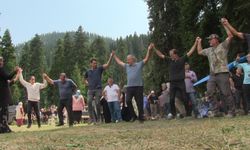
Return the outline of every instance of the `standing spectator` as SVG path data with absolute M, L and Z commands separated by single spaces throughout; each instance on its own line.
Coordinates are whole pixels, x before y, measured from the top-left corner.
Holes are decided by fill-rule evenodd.
M 102 92 L 102 75 L 103 71 L 107 69 L 109 66 L 111 62 L 113 55 L 111 54 L 109 59 L 107 63 L 103 65 L 98 67 L 97 64 L 97 60 L 93 58 L 93 59 L 90 60 L 91 69 L 90 69 L 85 73 L 84 80 L 85 85 L 88 87 L 88 110 L 90 118 L 90 122 L 89 123 L 95 122 L 99 122 L 100 120 L 100 100 Z M 95 103 L 94 103 L 97 110 L 96 118 L 93 116 L 95 116 L 93 106 L 93 102 L 95 96 Z
M 144 64 L 146 64 L 148 61 L 150 57 L 152 48 L 152 44 L 150 44 L 148 48 L 147 54 L 143 60 L 139 62 L 136 62 L 136 57 L 132 55 L 128 55 L 127 58 L 127 64 L 120 60 L 114 53 L 114 51 L 113 50 L 114 57 L 116 62 L 125 69 L 127 76 L 127 86 L 126 91 L 127 89 L 126 97 L 126 101 L 128 105 L 129 111 L 130 109 L 130 114 L 133 115 L 131 121 L 135 121 L 136 117 L 134 114 L 134 112 L 132 102 L 133 97 L 134 97 L 136 102 L 139 114 L 138 118 L 141 124 L 142 123 L 144 122 L 143 99 L 143 86 L 142 71 Z
M 9 74 L 5 71 L 4 66 L 4 61 L 3 57 L 0 56 L 0 133 L 7 133 L 11 132 L 11 130 L 8 125 L 7 123 L 8 117 L 8 106 L 12 101 L 11 94 L 8 81 L 10 81 L 15 75 L 18 72 L 19 68 L 17 67 L 16 66 L 15 71 Z
M 188 101 L 192 103 L 192 108 L 195 118 L 198 117 L 199 111 L 198 113 L 197 104 L 196 95 L 195 97 L 196 92 L 193 85 L 197 80 L 197 77 L 194 71 L 190 70 L 190 65 L 187 63 L 185 63 L 185 80 L 186 90 Z M 188 113 L 188 110 L 187 111 Z
M 242 68 L 241 67 L 237 67 L 235 73 L 236 74 L 232 74 L 232 79 L 234 83 L 235 93 L 234 91 L 235 99 L 235 103 L 236 109 L 240 109 L 241 108 L 241 104 L 243 105 L 243 109 L 245 114 L 247 114 L 248 113 L 245 102 L 247 101 L 244 100 L 243 87 L 242 89 L 243 85 L 244 77 L 242 70 Z
M 16 107 L 16 123 L 18 127 L 21 127 L 23 124 L 24 118 L 24 114 L 23 103 L 21 102 L 20 101 Z
M 28 119 L 28 124 L 27 128 L 30 128 L 32 123 L 31 117 L 32 109 L 33 108 L 36 115 L 38 125 L 39 129 L 41 127 L 40 116 L 40 110 L 39 106 L 40 98 L 40 90 L 44 89 L 47 85 L 47 82 L 44 77 L 46 76 L 43 76 L 43 83 L 37 83 L 35 79 L 35 76 L 31 76 L 29 82 L 28 82 L 23 79 L 22 70 L 21 68 L 18 74 L 20 74 L 19 77 L 20 83 L 26 88 L 28 99 L 27 109 Z
M 126 88 L 127 88 L 125 85 L 121 93 L 121 98 L 120 96 L 121 100 L 121 113 L 122 119 L 123 121 L 127 121 L 127 122 L 131 120 L 131 114 L 128 107 L 126 100 Z M 132 113 L 135 114 L 135 112 Z
M 111 121 L 114 122 L 119 123 L 117 122 L 121 121 L 121 112 L 119 98 L 120 100 L 120 89 L 118 85 L 113 83 L 113 79 L 112 78 L 108 78 L 108 85 L 104 88 L 103 92 L 103 96 L 104 94 L 106 101 L 107 99 L 109 109 L 111 116 Z
M 56 125 L 58 126 L 62 126 L 64 125 L 63 116 L 63 109 L 66 108 L 68 115 L 68 122 L 70 127 L 73 126 L 73 122 L 72 105 L 72 96 L 77 87 L 77 85 L 70 79 L 66 78 L 66 74 L 65 73 L 61 73 L 60 75 L 60 79 L 56 80 L 52 80 L 50 77 L 45 74 L 45 78 L 48 82 L 49 83 L 57 87 L 58 87 L 59 91 L 59 98 L 60 98 L 57 112 L 58 114 L 59 120 L 59 124 Z
M 75 122 L 80 123 L 82 115 L 82 112 L 84 109 L 85 104 L 83 96 L 81 95 L 81 91 L 79 90 L 77 90 L 75 95 L 72 96 L 72 105 L 73 117 L 73 121 L 77 121 Z
M 160 105 L 160 113 L 162 118 L 167 116 L 170 112 L 169 110 L 170 108 L 169 109 L 170 98 L 169 89 L 170 85 L 169 82 L 167 83 L 162 83 L 162 92 L 160 96 L 158 97 Z
M 217 103 L 216 94 L 216 86 L 220 90 L 227 105 L 225 105 L 229 108 L 227 116 L 230 117 L 234 117 L 235 115 L 235 111 L 234 102 L 232 94 L 230 87 L 229 78 L 229 71 L 227 65 L 228 63 L 227 56 L 229 49 L 229 44 L 230 44 L 233 37 L 232 33 L 228 29 L 223 22 L 226 21 L 222 19 L 221 21 L 223 25 L 223 26 L 227 33 L 227 37 L 226 40 L 221 43 L 219 41 L 219 36 L 216 34 L 212 34 L 208 37 L 209 43 L 211 47 L 204 49 L 202 48 L 201 39 L 198 40 L 198 45 L 197 47 L 199 56 L 200 55 L 207 56 L 208 58 L 210 69 L 210 77 L 207 83 L 207 93 L 209 97 L 213 100 L 213 109 L 215 116 L 220 116 L 219 111 L 218 105 L 215 103 Z
M 184 102 L 186 101 L 186 97 L 185 80 L 184 82 L 185 76 L 185 71 L 184 66 L 185 68 L 185 63 L 195 50 L 197 45 L 197 38 L 194 43 L 191 49 L 190 49 L 188 53 L 181 57 L 179 55 L 177 50 L 175 49 L 173 49 L 169 51 L 169 56 L 171 57 L 168 57 L 163 54 L 158 50 L 156 48 L 156 53 L 161 59 L 165 59 L 169 67 L 168 70 L 169 70 L 170 88 L 170 104 L 171 114 L 169 118 L 170 119 L 176 117 L 175 98 L 178 92 L 180 97 L 180 100 Z M 185 114 L 181 114 L 179 118 L 183 118 Z
M 157 116 L 157 112 L 158 98 L 155 93 L 154 91 L 151 91 L 149 95 L 148 96 L 148 100 L 150 104 L 151 115 L 151 119 L 154 120 L 155 120 Z
M 243 69 L 244 73 L 244 79 L 243 84 L 242 88 L 243 87 L 244 100 L 243 104 L 244 110 L 245 115 L 246 113 L 247 115 L 250 108 L 250 91 L 249 93 L 250 89 L 250 53 L 248 53 L 247 57 L 246 55 L 247 61 L 246 63 L 241 63 L 239 64 L 238 62 L 240 58 L 241 57 L 237 56 L 236 61 L 236 67 L 239 67 Z

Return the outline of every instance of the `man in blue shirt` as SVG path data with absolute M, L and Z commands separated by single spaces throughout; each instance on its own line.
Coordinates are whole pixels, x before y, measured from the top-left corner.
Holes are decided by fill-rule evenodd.
M 57 87 L 58 87 L 59 91 L 59 99 L 60 97 L 58 109 L 59 124 L 56 126 L 62 126 L 64 125 L 63 118 L 63 112 L 64 106 L 66 109 L 68 114 L 69 126 L 73 126 L 73 122 L 72 107 L 72 96 L 75 91 L 77 87 L 77 85 L 70 79 L 66 78 L 66 74 L 65 73 L 61 73 L 60 75 L 60 79 L 56 80 L 54 80 L 50 79 L 45 73 L 44 76 L 45 78 L 48 82 L 49 83 Z
M 147 63 L 152 52 L 152 44 L 150 44 L 148 48 L 147 54 L 143 60 L 139 62 L 136 62 L 136 60 L 135 56 L 131 55 L 128 55 L 127 58 L 127 63 L 125 63 L 118 58 L 115 54 L 114 51 L 112 53 L 114 54 L 114 58 L 118 65 L 122 66 L 125 70 L 127 75 L 127 88 L 126 99 L 129 110 L 131 115 L 132 115 L 132 119 L 130 120 L 134 121 L 136 117 L 136 116 L 133 109 L 132 101 L 133 97 L 134 97 L 137 104 L 137 109 L 138 107 L 139 114 L 138 118 L 141 123 L 143 123 L 144 119 L 143 104 L 143 86 L 142 71 L 144 64 L 146 64 Z
M 97 60 L 93 58 L 93 59 L 90 60 L 91 69 L 90 69 L 85 73 L 84 80 L 85 85 L 88 87 L 88 110 L 90 118 L 90 123 L 97 122 L 99 122 L 101 114 L 100 113 L 100 98 L 102 94 L 102 74 L 104 70 L 108 68 L 111 62 L 113 55 L 112 53 L 107 63 L 103 65 L 98 67 L 97 64 Z M 95 107 L 97 112 L 95 112 L 96 114 L 96 118 L 94 118 L 94 116 L 93 101 L 95 101 L 94 106 Z

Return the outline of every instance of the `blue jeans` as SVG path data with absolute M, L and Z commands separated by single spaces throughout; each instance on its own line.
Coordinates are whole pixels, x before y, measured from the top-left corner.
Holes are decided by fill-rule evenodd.
M 190 101 L 191 99 L 192 105 L 192 109 L 196 117 L 199 113 L 197 106 L 197 101 L 195 96 L 195 92 L 191 92 L 193 93 L 187 93 L 187 95 L 189 99 Z
M 119 101 L 115 101 L 113 102 L 108 102 L 109 111 L 110 111 L 112 123 L 113 122 L 117 121 L 116 120 L 120 121 L 121 119 L 121 114 L 120 105 Z

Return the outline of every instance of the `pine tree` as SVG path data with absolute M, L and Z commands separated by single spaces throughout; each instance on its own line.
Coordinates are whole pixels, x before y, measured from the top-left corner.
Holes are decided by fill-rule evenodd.
M 106 63 L 106 62 L 108 58 L 108 56 L 106 56 L 110 53 L 107 53 L 107 47 L 103 39 L 104 38 L 99 37 L 98 38 L 94 40 L 91 44 L 90 49 L 91 55 L 90 59 L 91 57 L 95 57 L 98 58 L 98 63 L 101 65 L 105 63 Z
M 74 53 L 72 40 L 70 34 L 68 33 L 66 33 L 65 37 L 64 35 L 63 43 L 64 53 L 65 59 L 63 60 L 64 62 L 64 71 L 68 77 L 71 77 L 72 75 L 72 70 L 75 63 L 75 59 L 73 59 L 77 56 Z

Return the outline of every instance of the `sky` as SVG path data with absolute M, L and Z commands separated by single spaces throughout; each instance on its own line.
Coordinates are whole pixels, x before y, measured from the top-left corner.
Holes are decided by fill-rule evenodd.
M 0 35 L 2 36 L 5 30 L 9 29 L 11 34 L 12 40 L 15 45 L 29 40 L 36 34 L 42 34 L 57 31 L 55 32 L 76 31 L 80 24 L 85 31 L 98 34 L 102 36 L 110 37 L 114 39 L 120 37 L 124 37 L 135 32 L 139 34 L 146 33 L 148 32 L 148 10 L 146 2 L 143 0 L 0 0 L 1 3 L 0 8 Z

